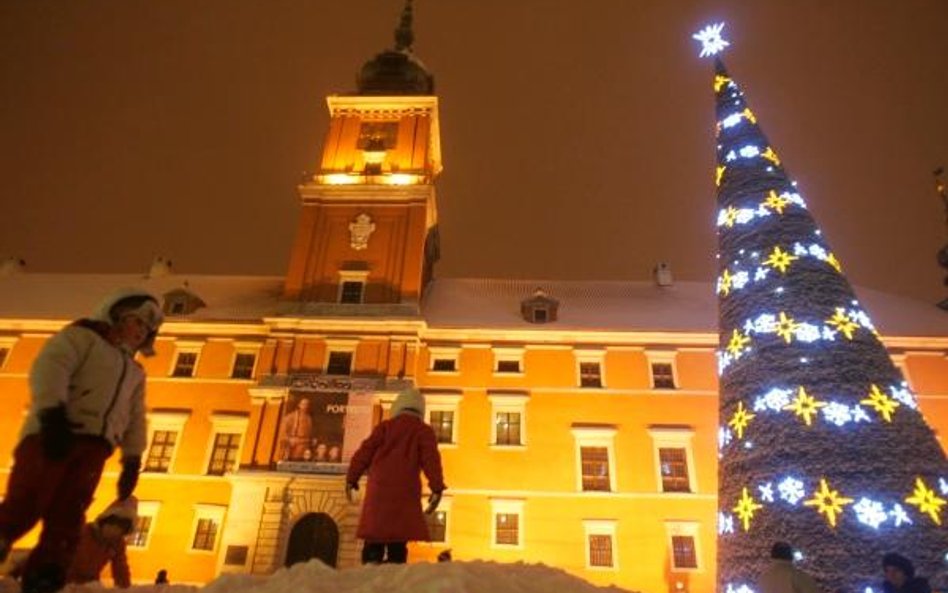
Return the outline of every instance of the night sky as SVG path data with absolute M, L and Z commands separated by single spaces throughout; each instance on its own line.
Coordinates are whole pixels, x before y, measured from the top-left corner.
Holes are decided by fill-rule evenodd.
M 766 2 L 674 0 L 415 0 L 415 52 L 434 75 L 440 102 L 444 169 L 438 188 L 443 257 L 438 276 L 645 280 L 657 261 L 668 261 L 678 279 L 711 281 L 715 274 L 712 64 L 699 58 L 692 33 L 708 22 L 726 20 L 725 36 L 733 43 L 724 59 L 853 282 L 934 302 L 947 295 L 934 254 L 948 239 L 931 172 L 948 161 L 948 3 L 943 0 L 770 0 Z M 44 272 L 145 272 L 155 254 L 170 257 L 179 273 L 283 275 L 300 210 L 295 186 L 316 166 L 328 122 L 325 95 L 352 92 L 360 65 L 391 44 L 402 0 L 212 0 L 12 1 L 0 2 L 0 254 L 23 257 L 29 270 Z

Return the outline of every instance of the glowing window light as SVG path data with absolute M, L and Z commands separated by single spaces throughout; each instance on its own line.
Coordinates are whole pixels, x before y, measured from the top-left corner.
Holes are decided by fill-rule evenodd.
M 696 33 L 691 37 L 701 43 L 701 51 L 698 57 L 705 57 L 714 55 L 724 50 L 731 43 L 723 38 L 722 33 L 725 23 L 721 22 L 708 25 Z
M 346 174 L 347 173 L 333 173 L 322 176 L 322 181 L 327 184 L 332 185 L 342 185 L 358 183 L 361 180 L 358 176 Z
M 864 524 L 876 529 L 888 519 L 888 515 L 884 509 L 882 503 L 870 499 L 866 497 L 863 497 L 852 507 L 855 512 L 859 521 Z
M 412 174 L 397 173 L 395 174 L 391 174 L 385 177 L 386 182 L 392 185 L 410 185 L 417 182 L 417 176 Z

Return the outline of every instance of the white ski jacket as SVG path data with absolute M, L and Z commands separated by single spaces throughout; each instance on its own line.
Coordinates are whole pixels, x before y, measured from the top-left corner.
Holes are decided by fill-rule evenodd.
M 41 410 L 65 403 L 69 420 L 78 425 L 73 431 L 77 434 L 100 436 L 111 444 L 122 448 L 123 458 L 141 455 L 145 449 L 147 437 L 144 392 L 145 374 L 143 368 L 125 351 L 111 344 L 91 328 L 73 324 L 66 327 L 48 340 L 32 366 L 29 379 L 32 393 L 31 407 L 21 433 L 20 438 L 40 432 L 39 414 Z

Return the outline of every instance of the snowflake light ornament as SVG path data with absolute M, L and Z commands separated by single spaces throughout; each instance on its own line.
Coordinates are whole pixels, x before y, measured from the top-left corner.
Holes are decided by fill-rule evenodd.
M 805 497 L 805 492 L 803 484 L 800 480 L 792 477 L 787 477 L 778 484 L 778 490 L 780 494 L 780 498 L 784 500 L 792 505 L 796 505 L 801 499 Z
M 726 23 L 719 23 L 708 25 L 697 33 L 693 34 L 692 38 L 698 41 L 702 44 L 702 48 L 699 57 L 707 57 L 721 52 L 726 47 L 731 44 L 722 37 L 722 31 Z

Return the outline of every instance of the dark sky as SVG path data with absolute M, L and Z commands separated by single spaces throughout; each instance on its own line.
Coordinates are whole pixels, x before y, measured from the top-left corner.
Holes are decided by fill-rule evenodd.
M 724 58 L 854 283 L 935 301 L 945 296 L 934 254 L 946 240 L 942 206 L 934 193 L 931 170 L 948 162 L 948 2 L 941 0 L 721 0 L 416 0 L 414 51 L 435 75 L 441 110 L 444 171 L 438 186 L 443 258 L 436 272 L 441 276 L 646 280 L 655 261 L 669 261 L 678 279 L 709 280 L 715 275 L 712 65 L 699 57 L 691 33 L 710 21 L 725 20 L 732 46 Z M 295 186 L 317 161 L 328 119 L 324 96 L 353 91 L 355 73 L 364 62 L 391 44 L 401 0 L 206 0 L 14 1 L 0 2 L 0 254 L 24 257 L 30 270 L 49 272 L 144 272 L 155 254 L 172 257 L 177 272 L 282 275 L 300 211 Z

